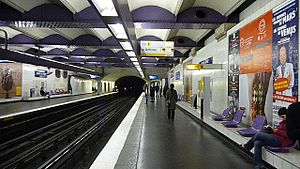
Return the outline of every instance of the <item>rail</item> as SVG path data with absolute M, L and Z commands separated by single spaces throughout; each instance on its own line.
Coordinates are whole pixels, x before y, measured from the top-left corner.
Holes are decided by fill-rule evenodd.
M 69 143 L 74 137 L 79 135 L 84 136 L 81 140 L 85 140 L 89 137 L 86 134 L 91 132 L 100 130 L 102 126 L 109 122 L 109 119 L 113 118 L 118 112 L 128 106 L 128 98 L 111 97 L 110 99 L 102 100 L 103 104 L 96 101 L 88 100 L 89 103 L 84 106 L 77 104 L 81 109 L 74 107 L 72 112 L 63 105 L 65 111 L 73 113 L 60 116 L 61 119 L 54 122 L 43 124 L 41 128 L 33 128 L 31 132 L 19 134 L 11 140 L 8 140 L 0 146 L 1 153 L 0 154 L 1 159 L 0 162 L 0 168 L 22 168 L 26 167 L 25 163 L 30 163 L 34 159 L 50 150 L 54 146 L 58 145 L 59 143 L 66 142 L 63 144 Z M 47 111 L 52 116 L 42 115 L 37 117 L 33 120 L 29 118 L 19 122 L 19 124 L 15 124 L 11 121 L 6 127 L 7 131 L 13 131 L 20 128 L 20 126 L 25 126 L 33 121 L 39 122 L 46 121 L 42 118 L 50 119 L 49 118 L 64 112 L 63 110 L 51 112 Z M 72 146 L 78 147 L 79 143 L 77 138 L 75 142 L 77 144 Z M 42 157 L 42 159 L 49 159 L 49 157 Z M 51 159 L 58 155 L 53 155 Z M 81 134 L 86 130 L 85 134 Z M 38 168 L 38 166 L 34 166 L 34 168 Z M 8 135 L 13 133 L 6 132 L 8 133 Z

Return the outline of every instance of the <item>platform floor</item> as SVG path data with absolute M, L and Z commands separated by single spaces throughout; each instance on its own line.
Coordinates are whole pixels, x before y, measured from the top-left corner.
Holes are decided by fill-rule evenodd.
M 127 137 L 127 139 L 114 168 L 117 169 L 129 169 L 133 168 L 142 169 L 151 169 L 155 168 L 160 169 L 242 169 L 252 169 L 253 167 L 251 158 L 226 141 L 220 138 L 214 131 L 208 130 L 192 119 L 180 110 L 176 109 L 174 121 L 168 119 L 163 97 L 154 102 L 148 102 L 148 104 L 142 103 L 144 107 L 144 114 L 138 113 Z M 134 127 L 135 121 L 139 124 L 138 122 L 143 122 L 140 132 L 136 129 L 138 125 Z M 137 146 L 132 140 L 139 140 L 139 144 Z M 140 139 L 136 139 L 141 132 Z
M 50 99 L 39 100 L 35 101 L 17 102 L 6 103 L 0 104 L 0 117 L 6 115 L 12 114 L 14 113 L 21 112 L 33 109 L 44 107 L 48 106 L 62 103 L 70 101 L 77 100 L 94 96 L 97 94 L 84 94 L 86 95 L 71 96 L 58 98 Z

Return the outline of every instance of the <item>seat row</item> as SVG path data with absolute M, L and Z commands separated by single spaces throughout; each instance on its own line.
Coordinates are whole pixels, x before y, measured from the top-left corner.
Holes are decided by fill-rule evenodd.
M 231 108 L 228 108 L 224 110 L 223 113 L 212 117 L 214 121 L 225 121 L 221 123 L 226 127 L 236 127 L 241 123 L 244 112 L 243 110 L 237 110 L 232 120 L 229 119 L 230 109 Z M 263 130 L 266 121 L 266 117 L 265 116 L 257 115 L 255 119 L 254 120 L 253 125 L 250 127 L 245 129 L 241 129 L 237 130 L 238 133 L 243 136 L 247 137 L 251 137 L 255 135 L 257 133 Z M 274 152 L 280 152 L 285 153 L 289 152 L 290 149 L 297 147 L 298 143 L 299 142 L 295 141 L 294 144 L 288 147 L 276 147 L 266 146 L 266 148 Z

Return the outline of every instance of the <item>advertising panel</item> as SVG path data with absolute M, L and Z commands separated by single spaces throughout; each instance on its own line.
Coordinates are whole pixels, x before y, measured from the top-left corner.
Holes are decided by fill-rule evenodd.
M 298 90 L 298 0 L 290 0 L 286 1 L 279 6 L 273 9 L 273 68 L 273 81 L 274 85 L 273 96 L 273 124 L 277 125 L 280 120 L 277 115 L 277 111 L 282 107 L 287 107 L 289 104 L 297 102 Z
M 3 98 L 9 98 L 19 96 L 21 96 L 22 84 L 22 65 L 18 63 L 0 63 L 0 78 L 1 82 L 0 91 L 0 99 Z
M 264 15 L 258 18 L 241 29 L 240 30 L 240 74 L 244 74 L 262 72 L 272 72 L 272 10 Z
M 183 64 L 183 76 L 184 88 L 184 92 L 185 100 L 189 103 L 191 103 L 192 89 L 192 71 L 189 71 L 188 69 L 188 65 L 191 65 L 192 61 L 192 60 L 188 61 Z
M 270 121 L 270 116 L 265 114 L 265 105 L 270 104 L 266 98 L 268 91 L 271 95 L 272 91 L 269 88 L 269 84 L 272 72 L 272 11 L 269 11 L 244 27 L 240 29 L 240 73 L 239 80 L 240 90 L 239 94 L 244 97 L 239 98 L 239 105 L 246 108 L 246 115 L 252 121 L 259 115 L 268 116 L 266 121 Z
M 239 103 L 238 104 L 239 98 L 239 72 L 240 44 L 240 38 L 239 31 L 238 31 L 230 35 L 229 36 L 229 45 L 228 64 L 228 99 L 229 107 L 231 108 L 231 112 L 234 113 L 238 109 Z
M 176 74 L 176 79 L 175 77 L 176 80 L 180 80 L 180 71 L 177 71 Z

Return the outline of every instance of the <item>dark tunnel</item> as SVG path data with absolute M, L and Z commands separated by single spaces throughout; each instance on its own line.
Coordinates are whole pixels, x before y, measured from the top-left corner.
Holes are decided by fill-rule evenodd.
M 145 84 L 145 81 L 142 79 L 138 77 L 134 76 L 127 76 L 125 77 L 119 78 L 115 83 L 116 87 L 120 93 L 120 94 L 125 95 L 133 95 L 137 96 L 141 94 L 143 92 L 143 88 Z

